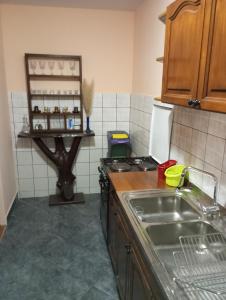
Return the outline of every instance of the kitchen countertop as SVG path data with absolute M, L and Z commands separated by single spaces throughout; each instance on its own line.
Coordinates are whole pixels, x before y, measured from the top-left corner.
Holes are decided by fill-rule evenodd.
M 113 172 L 108 174 L 109 177 L 116 191 L 127 191 L 136 190 L 155 189 L 169 188 L 171 187 L 167 186 L 164 180 L 158 180 L 158 172 L 156 171 L 149 171 L 147 172 L 123 172 L 119 173 Z
M 141 237 L 142 235 L 140 230 L 136 223 L 137 223 L 132 214 L 126 202 L 123 198 L 124 192 L 129 192 L 145 190 L 164 189 L 173 189 L 167 185 L 164 180 L 158 180 L 158 175 L 157 171 L 150 171 L 148 172 L 135 172 L 113 173 L 108 174 L 109 177 L 116 191 L 123 208 L 129 219 L 131 224 L 134 229 L 141 244 L 152 265 L 154 272 L 166 294 L 168 299 L 172 300 L 179 299 L 201 299 L 197 293 L 191 293 L 189 287 L 187 292 L 190 293 L 190 297 L 188 298 L 186 294 L 183 289 L 176 285 L 172 277 L 166 274 L 166 270 L 161 263 L 158 258 L 158 257 L 150 244 Z M 195 192 L 194 198 L 190 200 L 194 201 L 198 206 L 200 202 L 205 205 L 210 203 L 211 199 L 206 195 L 199 190 L 202 193 L 198 194 L 199 200 L 196 199 L 197 195 Z M 226 234 L 226 220 L 224 217 L 221 221 L 213 222 L 220 230 Z M 223 218 L 226 214 L 226 209 L 221 208 L 221 215 Z M 207 297 L 204 299 L 223 299 L 217 296 L 212 298 Z

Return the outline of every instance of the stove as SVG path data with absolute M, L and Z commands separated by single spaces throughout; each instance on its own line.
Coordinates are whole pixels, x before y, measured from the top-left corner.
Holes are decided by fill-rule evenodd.
M 101 221 L 104 235 L 107 242 L 108 214 L 108 203 L 110 188 L 110 183 L 108 178 L 108 174 L 114 172 L 141 172 L 152 171 L 157 169 L 158 164 L 152 157 L 148 156 L 149 157 L 140 157 L 118 158 L 103 158 L 99 161 L 102 163 L 98 169 L 100 174 L 99 179 L 100 186 L 101 190 L 100 216 Z
M 101 168 L 102 170 L 105 174 L 106 175 L 110 172 L 130 172 L 145 171 L 149 171 L 156 170 L 158 164 L 153 158 L 149 156 L 150 157 L 139 157 L 119 158 L 102 158 L 101 161 Z

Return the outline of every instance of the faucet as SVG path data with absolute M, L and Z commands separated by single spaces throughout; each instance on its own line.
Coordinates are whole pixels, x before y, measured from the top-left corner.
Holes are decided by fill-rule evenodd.
M 218 204 L 217 201 L 217 196 L 218 180 L 216 176 L 212 173 L 190 166 L 189 167 L 185 167 L 182 172 L 179 184 L 178 185 L 177 189 L 179 189 L 183 186 L 183 182 L 187 172 L 190 170 L 194 170 L 201 173 L 205 174 L 212 177 L 214 182 L 214 188 L 213 201 L 213 205 L 207 206 L 202 205 L 200 204 L 202 210 L 204 214 L 213 216 L 214 215 L 218 213 L 219 213 L 220 209 Z

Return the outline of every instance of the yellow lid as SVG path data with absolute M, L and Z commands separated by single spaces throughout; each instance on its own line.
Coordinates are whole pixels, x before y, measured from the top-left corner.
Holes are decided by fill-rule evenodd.
M 115 139 L 124 139 L 128 138 L 128 135 L 126 134 L 112 134 L 112 138 Z

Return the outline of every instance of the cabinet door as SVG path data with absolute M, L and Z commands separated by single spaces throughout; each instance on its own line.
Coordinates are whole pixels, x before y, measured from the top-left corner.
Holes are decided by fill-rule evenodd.
M 129 300 L 138 300 L 136 299 L 143 300 L 155 300 L 164 299 L 160 297 L 162 296 L 157 297 L 155 296 L 146 276 L 145 271 L 142 267 L 142 263 L 141 258 L 138 254 L 134 249 L 132 249 L 130 257 L 130 261 L 129 292 Z M 158 289 L 156 286 L 154 290 Z
M 164 56 L 163 84 L 162 95 L 162 101 L 164 102 L 187 106 L 188 104 L 188 100 L 197 98 L 197 90 L 199 73 L 201 49 L 202 45 L 202 40 L 204 25 L 204 21 L 206 1 L 204 0 L 177 0 L 167 8 L 166 23 L 165 51 Z
M 209 8 L 212 12 L 210 24 L 211 24 L 210 30 L 208 36 L 206 36 L 207 50 L 202 56 L 206 58 L 203 62 L 202 67 L 200 74 L 201 78 L 199 86 L 199 99 L 201 99 L 201 108 L 214 111 L 226 112 L 226 57 L 225 53 L 226 45 L 226 0 L 213 0 L 208 2 Z
M 113 196 L 113 195 L 112 191 L 110 194 L 109 201 L 109 207 L 108 216 L 109 220 L 108 231 L 108 247 L 110 254 L 114 271 L 115 273 L 117 272 L 116 261 L 117 252 L 116 239 L 116 224 L 117 210 L 115 204 L 115 200 Z
M 116 262 L 117 270 L 116 279 L 117 277 L 118 289 L 120 294 L 120 298 L 123 300 L 128 299 L 127 297 L 127 293 L 128 271 L 128 266 L 130 250 L 130 246 L 128 234 L 125 226 L 120 215 L 121 214 L 118 214 L 117 219 L 116 241 L 117 251 L 117 258 Z

